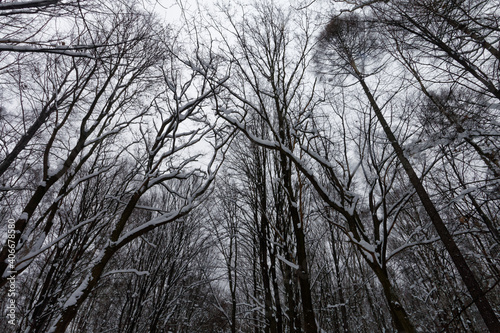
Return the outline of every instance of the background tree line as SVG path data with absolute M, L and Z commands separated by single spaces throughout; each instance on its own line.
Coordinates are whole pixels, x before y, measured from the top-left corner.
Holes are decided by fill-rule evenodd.
M 500 332 L 499 316 L 500 130 L 500 31 L 498 5 L 491 0 L 405 1 L 343 1 L 282 4 L 266 1 L 220 4 L 209 9 L 185 8 L 180 25 L 166 25 L 152 9 L 162 2 L 45 1 L 0 2 L 0 213 L 2 230 L 0 307 L 6 310 L 8 269 L 7 219 L 16 219 L 16 327 L 1 320 L 1 330 L 17 332 L 384 332 Z

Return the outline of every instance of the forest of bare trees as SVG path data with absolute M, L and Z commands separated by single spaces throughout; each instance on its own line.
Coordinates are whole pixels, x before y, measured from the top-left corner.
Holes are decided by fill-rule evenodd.
M 500 332 L 500 8 L 496 0 L 405 0 L 221 1 L 203 5 L 194 1 L 0 0 L 0 242 L 0 332 L 312 333 L 337 332 Z

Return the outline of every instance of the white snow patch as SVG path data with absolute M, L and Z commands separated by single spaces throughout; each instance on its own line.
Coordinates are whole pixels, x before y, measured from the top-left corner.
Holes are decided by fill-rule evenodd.
M 299 268 L 299 266 L 289 261 L 280 255 L 277 255 L 277 258 L 283 262 L 287 265 L 296 270 L 300 269 Z

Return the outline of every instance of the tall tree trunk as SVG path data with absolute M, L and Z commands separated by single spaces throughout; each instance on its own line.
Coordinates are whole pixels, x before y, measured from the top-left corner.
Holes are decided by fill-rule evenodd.
M 299 283 L 303 312 L 304 324 L 304 333 L 317 333 L 318 331 L 314 313 L 311 288 L 307 255 L 306 251 L 305 236 L 303 228 L 303 221 L 300 216 L 298 211 L 296 199 L 293 193 L 291 170 L 291 165 L 286 155 L 282 152 L 280 152 L 284 186 L 287 192 L 290 212 L 296 242 L 296 246 L 298 265 L 297 275 Z
M 270 256 L 271 264 L 270 269 L 273 288 L 274 294 L 274 302 L 276 310 L 276 317 L 277 333 L 283 333 L 283 318 L 281 304 L 280 296 L 280 292 L 277 279 L 276 264 L 276 256 L 277 246 L 274 244 L 270 250 Z M 274 239 L 275 244 L 278 242 L 278 237 L 276 235 Z
M 381 284 L 383 289 L 384 295 L 387 301 L 389 308 L 393 321 L 395 327 L 398 332 L 404 332 L 411 333 L 416 331 L 413 325 L 409 319 L 408 315 L 401 303 L 398 296 L 393 287 L 388 276 L 386 269 L 381 267 L 377 265 L 372 265 L 372 268 Z
M 500 323 L 494 311 L 464 257 L 442 219 L 419 178 L 413 168 L 411 164 L 404 154 L 404 152 L 391 129 L 362 75 L 353 65 L 359 81 L 377 118 L 380 123 L 396 154 L 419 197 L 439 236 L 456 267 L 483 319 L 490 332 L 495 333 L 500 332 Z
M 264 290 L 264 301 L 266 325 L 265 330 L 266 332 L 277 333 L 276 320 L 273 311 L 273 303 L 271 291 L 271 285 L 269 276 L 268 255 L 268 248 L 267 244 L 269 223 L 267 215 L 267 200 L 266 177 L 266 163 L 265 152 L 260 152 L 257 147 L 254 155 L 256 158 L 256 184 L 258 204 L 256 207 L 257 211 L 256 218 L 261 220 L 255 220 L 257 226 L 259 241 L 259 256 L 262 279 Z
M 301 322 L 300 317 L 296 310 L 297 305 L 296 300 L 294 277 L 291 267 L 286 264 L 283 264 L 283 276 L 285 288 L 285 295 L 287 303 L 287 316 L 289 320 L 289 329 L 290 333 L 300 333 L 301 329 Z M 285 258 L 288 260 L 292 259 L 289 253 L 287 257 L 285 254 Z M 285 246 L 284 253 L 288 253 L 289 249 Z
M 343 288 L 340 274 L 340 268 L 338 256 L 336 248 L 336 237 L 334 237 L 334 232 L 332 224 L 328 224 L 330 233 L 331 241 L 332 254 L 334 262 L 335 270 L 335 280 L 337 285 L 339 302 L 340 302 L 340 307 L 342 322 L 341 320 L 342 330 L 345 333 L 349 333 L 349 327 L 347 317 L 346 303 L 343 292 Z

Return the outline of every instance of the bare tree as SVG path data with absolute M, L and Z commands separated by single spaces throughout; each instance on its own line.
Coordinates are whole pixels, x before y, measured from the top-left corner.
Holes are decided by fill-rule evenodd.
M 24 316 L 26 329 L 33 331 L 66 331 L 93 290 L 98 287 L 102 277 L 114 275 L 106 269 L 115 256 L 148 232 L 171 222 L 177 221 L 190 212 L 206 194 L 218 168 L 220 148 L 226 143 L 227 137 L 224 131 L 208 119 L 204 111 L 205 105 L 213 95 L 215 87 L 207 81 L 209 75 L 200 72 L 196 62 L 182 61 L 174 51 L 174 39 L 169 39 L 153 16 L 129 7 L 121 7 L 119 11 L 96 22 L 95 34 L 112 43 L 108 47 L 102 48 L 97 59 L 57 58 L 65 64 L 71 64 L 70 70 L 59 79 L 64 85 L 66 79 L 70 88 L 62 101 L 53 108 L 52 118 L 45 118 L 46 131 L 35 144 L 35 154 L 29 157 L 30 166 L 39 170 L 32 179 L 30 174 L 21 175 L 17 180 L 26 198 L 21 197 L 10 187 L 4 203 L 19 208 L 15 241 L 18 257 L 14 271 L 20 273 L 35 266 L 44 282 L 27 300 L 28 315 Z M 163 192 L 162 205 L 158 207 L 143 205 L 142 197 L 153 192 Z M 6 261 L 9 245 L 5 243 L 2 252 L 3 283 L 10 270 Z M 5 174 L 16 173 L 17 162 L 9 165 Z M 198 145 L 205 145 L 203 153 L 196 152 Z M 138 217 L 136 211 L 151 212 Z M 59 258 L 68 258 L 70 263 L 62 262 Z
M 489 302 L 457 245 L 443 221 L 416 171 L 406 156 L 400 142 L 395 135 L 382 111 L 381 107 L 375 98 L 367 80 L 369 75 L 359 63 L 358 57 L 366 55 L 359 54 L 358 47 L 370 51 L 364 45 L 373 41 L 362 35 L 364 30 L 359 20 L 337 18 L 332 20 L 325 30 L 324 38 L 341 58 L 348 73 L 352 75 L 361 86 L 385 134 L 389 140 L 400 162 L 431 220 L 466 285 L 478 308 L 487 326 L 492 332 L 498 330 L 499 323 Z
M 34 184 L 30 179 L 21 178 L 16 180 L 15 187 L 28 190 L 29 196 L 20 212 L 16 224 L 17 233 L 14 241 L 18 249 L 22 249 L 26 242 L 34 236 L 33 232 L 41 225 L 47 216 L 52 216 L 62 198 L 77 184 L 81 181 L 78 172 L 106 138 L 116 135 L 143 115 L 144 111 L 129 113 L 137 96 L 145 87 L 145 82 L 137 86 L 136 81 L 145 75 L 158 56 L 158 51 L 149 53 L 147 58 L 138 53 L 128 53 L 143 47 L 137 40 L 127 44 L 125 40 L 118 49 L 103 51 L 103 59 L 116 51 L 117 55 L 107 62 L 99 61 L 81 61 L 70 59 L 60 59 L 69 61 L 70 70 L 55 81 L 61 84 L 54 87 L 50 84 L 52 76 L 48 76 L 48 87 L 45 93 L 48 97 L 48 103 L 41 116 L 46 123 L 50 114 L 56 115 L 50 124 L 46 124 L 47 134 L 38 141 L 27 163 L 23 163 L 19 169 L 11 168 L 10 174 L 29 169 L 35 170 L 36 178 Z M 123 25 L 116 27 L 107 37 L 119 41 L 122 36 L 120 28 L 131 33 L 142 34 L 145 42 L 146 27 L 137 29 L 130 24 L 141 15 L 130 14 L 127 21 L 123 18 Z M 27 133 L 20 138 L 16 146 L 5 161 L 14 163 L 18 153 L 21 153 L 43 122 L 39 122 L 40 115 Z M 53 224 L 51 217 L 46 222 L 44 233 L 37 235 L 36 247 L 29 250 L 28 258 L 33 258 L 32 253 L 38 252 Z M 44 212 L 41 204 L 62 181 L 63 185 L 59 189 L 59 199 L 52 203 L 52 207 Z M 0 256 L 1 260 L 0 268 L 5 274 L 7 253 L 7 243 L 5 243 Z M 72 135 L 75 140 L 68 145 L 64 142 Z M 23 127 L 23 120 L 19 123 L 13 120 L 13 125 Z M 39 221 L 35 215 L 38 209 L 42 209 Z M 68 90 L 60 92 L 61 86 L 69 85 Z M 16 166 L 8 162 L 5 168 Z M 7 276 L 3 274 L 2 285 Z M 71 133 L 77 133 L 76 139 Z M 56 97 L 61 93 L 61 99 Z M 24 183 L 27 179 L 31 183 Z M 26 259 L 25 264 L 31 262 Z M 14 139 L 17 133 L 13 132 Z
M 232 99 L 229 103 L 222 99 L 218 111 L 220 115 L 248 135 L 252 133 L 251 129 L 239 120 L 240 116 L 230 115 L 233 110 L 241 115 L 254 114 L 264 122 L 268 128 L 270 138 L 277 141 L 289 150 L 293 150 L 295 142 L 291 134 L 294 118 L 305 114 L 307 106 L 307 94 L 302 87 L 311 44 L 309 21 L 303 26 L 293 18 L 292 13 L 282 10 L 276 6 L 258 3 L 254 9 L 255 13 L 243 11 L 243 21 L 234 20 L 229 8 L 224 14 L 230 25 L 227 31 L 219 27 L 213 27 L 220 31 L 225 47 L 223 57 L 227 58 L 234 69 L 232 75 L 237 80 L 233 83 L 224 85 Z M 304 222 L 300 213 L 300 193 L 294 186 L 295 169 L 287 154 L 278 151 L 277 161 L 283 188 L 294 232 L 297 260 L 296 273 L 298 277 L 303 313 L 303 323 L 305 332 L 317 332 L 317 328 L 311 294 L 309 264 L 307 257 L 304 229 Z M 294 39 L 288 20 L 292 20 L 298 29 L 303 29 L 300 39 Z M 260 136 L 250 135 L 251 140 L 260 145 Z M 292 49 L 292 45 L 299 51 L 295 54 Z M 235 37 L 235 44 L 231 41 Z

